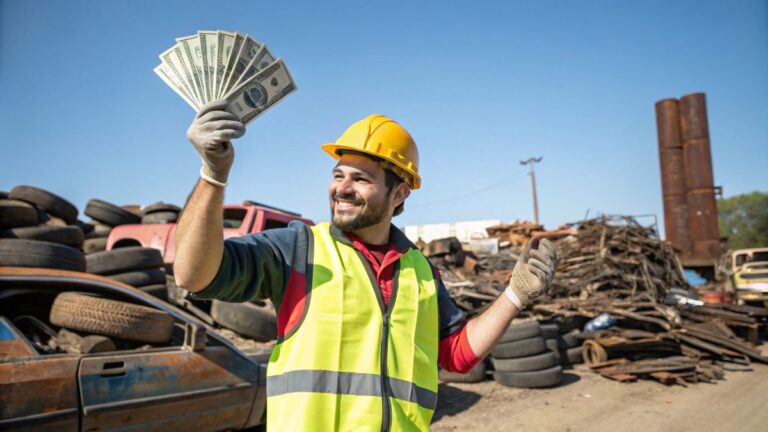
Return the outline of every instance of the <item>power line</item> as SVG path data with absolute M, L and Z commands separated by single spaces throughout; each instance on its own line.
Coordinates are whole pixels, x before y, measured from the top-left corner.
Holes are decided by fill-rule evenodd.
M 502 186 L 507 185 L 510 180 L 518 180 L 526 177 L 529 173 L 518 173 L 518 175 L 513 177 L 514 174 L 508 175 L 497 181 L 475 190 L 460 194 L 449 199 L 424 203 L 418 203 L 410 205 L 409 207 L 424 207 L 443 204 L 452 203 L 477 194 L 489 190 Z

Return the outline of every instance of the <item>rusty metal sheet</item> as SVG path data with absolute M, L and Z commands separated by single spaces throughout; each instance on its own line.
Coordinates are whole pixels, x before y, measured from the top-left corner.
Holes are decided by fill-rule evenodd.
M 79 407 L 76 375 L 79 357 L 67 354 L 43 356 L 0 362 L 0 430 L 69 431 L 78 431 L 79 419 Z
M 253 407 L 259 382 L 258 366 L 224 346 L 211 346 L 200 352 L 179 348 L 89 356 L 83 358 L 79 373 L 83 411 L 83 429 L 109 429 L 140 425 L 144 428 L 178 428 L 182 430 L 216 430 L 244 427 Z

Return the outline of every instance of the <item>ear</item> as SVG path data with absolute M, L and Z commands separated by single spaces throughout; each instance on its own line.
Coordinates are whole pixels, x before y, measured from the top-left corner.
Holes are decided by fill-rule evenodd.
M 394 189 L 393 199 L 393 203 L 395 207 L 396 207 L 403 203 L 410 194 L 410 189 L 407 184 L 401 183 Z

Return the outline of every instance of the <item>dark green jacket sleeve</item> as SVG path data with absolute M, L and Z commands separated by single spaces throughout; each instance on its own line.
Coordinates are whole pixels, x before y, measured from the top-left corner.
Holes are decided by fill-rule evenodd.
M 258 299 L 269 298 L 278 307 L 296 256 L 306 253 L 306 246 L 303 251 L 296 250 L 307 243 L 305 238 L 308 234 L 308 227 L 300 222 L 292 222 L 288 227 L 268 230 L 263 232 L 225 240 L 222 260 L 217 275 L 207 288 L 191 296 L 197 299 L 215 299 L 230 302 L 242 302 Z

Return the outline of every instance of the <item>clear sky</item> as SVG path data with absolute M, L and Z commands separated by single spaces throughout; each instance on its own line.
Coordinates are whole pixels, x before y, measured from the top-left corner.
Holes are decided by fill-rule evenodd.
M 245 136 L 235 142 L 236 158 L 225 201 L 235 203 L 251 199 L 298 211 L 318 221 L 327 219 L 327 186 L 334 163 L 318 146 L 335 140 L 349 124 L 373 112 L 391 116 L 407 128 L 419 144 L 423 187 L 412 194 L 397 225 L 484 219 L 532 219 L 530 182 L 518 160 L 543 155 L 537 174 L 541 218 L 548 228 L 600 213 L 645 214 L 663 215 L 654 107 L 655 101 L 701 91 L 707 94 L 715 180 L 730 195 L 768 188 L 768 1 L 669 1 L 423 2 L 106 1 L 0 0 L 0 191 L 22 183 L 47 188 L 83 208 L 90 197 L 121 204 L 147 204 L 160 200 L 182 204 L 196 181 L 200 160 L 184 134 L 195 113 L 152 72 L 160 54 L 179 36 L 216 29 L 247 33 L 267 43 L 274 54 L 284 58 L 300 89 L 250 125 Z

